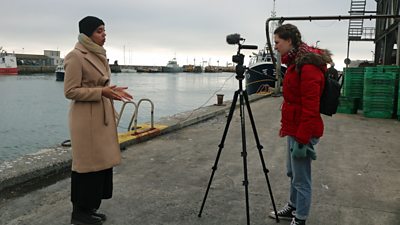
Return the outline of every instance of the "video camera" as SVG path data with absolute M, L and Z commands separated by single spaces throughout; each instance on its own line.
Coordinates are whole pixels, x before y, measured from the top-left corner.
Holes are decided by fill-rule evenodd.
M 240 44 L 240 41 L 245 41 L 245 39 L 240 37 L 240 34 L 234 33 L 236 34 L 233 34 L 227 35 L 226 40 L 228 44 L 239 44 L 240 49 L 257 49 L 258 47 L 254 45 L 244 45 Z
M 228 44 L 238 44 L 238 49 L 237 54 L 232 56 L 232 61 L 237 64 L 236 68 L 236 72 L 239 78 L 244 79 L 242 78 L 245 70 L 245 67 L 243 66 L 244 60 L 244 55 L 240 53 L 240 50 L 243 49 L 257 49 L 258 47 L 254 45 L 245 45 L 241 44 L 246 40 L 243 38 L 241 38 L 240 34 L 234 33 L 236 34 L 233 34 L 227 35 L 226 40 Z

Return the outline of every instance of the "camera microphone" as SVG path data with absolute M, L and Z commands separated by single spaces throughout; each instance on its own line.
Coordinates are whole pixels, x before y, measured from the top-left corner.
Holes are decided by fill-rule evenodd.
M 241 45 L 241 49 L 257 49 L 258 47 L 259 46 L 253 45 Z
M 241 35 L 237 33 L 233 34 L 231 34 L 226 37 L 226 40 L 228 44 L 239 44 L 240 41 L 245 40 L 239 36 Z

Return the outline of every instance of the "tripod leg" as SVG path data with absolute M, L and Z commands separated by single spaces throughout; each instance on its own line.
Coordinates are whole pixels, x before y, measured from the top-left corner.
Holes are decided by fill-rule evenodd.
M 267 183 L 271 200 L 276 217 L 276 222 L 279 222 L 279 217 L 278 219 L 276 207 L 270 183 L 268 176 L 268 174 L 269 170 L 267 169 L 265 161 L 263 155 L 262 151 L 263 147 L 260 143 L 257 131 L 251 109 L 247 93 L 248 92 L 244 91 L 244 97 L 247 108 L 248 114 L 249 112 L 249 117 L 251 122 L 252 128 L 260 158 L 263 170 Z
M 238 96 L 239 92 L 239 90 L 237 91 L 235 91 L 234 95 L 230 109 L 228 116 L 227 121 L 223 134 L 221 141 L 219 145 L 218 144 L 219 148 L 214 164 L 212 168 L 212 172 L 209 180 L 205 195 L 203 199 L 203 200 L 200 211 L 198 215 L 198 217 L 202 217 L 201 216 L 206 200 L 215 172 L 217 169 L 218 162 L 222 151 L 229 127 L 230 123 L 232 119 L 233 115 L 235 109 Z
M 242 152 L 241 154 L 243 159 L 244 177 L 243 185 L 245 186 L 245 195 L 246 207 L 247 225 L 250 225 L 250 221 L 249 204 L 248 183 L 249 184 L 248 180 L 247 163 L 247 154 L 246 145 L 245 126 L 244 107 L 243 91 L 240 91 L 240 114 L 241 124 L 242 144 Z

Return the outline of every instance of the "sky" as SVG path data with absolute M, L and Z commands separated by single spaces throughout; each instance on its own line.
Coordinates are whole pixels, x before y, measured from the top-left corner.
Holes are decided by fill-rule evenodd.
M 99 17 L 104 21 L 107 35 L 105 46 L 110 63 L 116 60 L 122 65 L 166 65 L 168 61 L 176 57 L 179 65 L 191 64 L 220 65 L 231 63 L 232 57 L 237 51 L 237 45 L 230 45 L 226 43 L 226 36 L 233 33 L 239 33 L 245 40 L 245 44 L 256 45 L 261 49 L 266 45 L 265 21 L 271 16 L 274 0 L 115 0 L 109 1 L 79 0 L 15 0 L 3 5 L 0 15 L 1 26 L 0 35 L 0 46 L 9 52 L 29 54 L 43 54 L 43 50 L 59 50 L 62 58 L 72 49 L 77 41 L 79 20 L 88 15 Z M 338 69 L 344 66 L 343 61 L 346 57 L 348 20 L 340 21 L 292 21 L 288 22 L 296 25 L 302 34 L 303 40 L 310 45 L 318 43 L 318 47 L 328 49 L 332 51 Z M 304 16 L 348 15 L 351 0 L 276 0 L 276 13 L 277 17 Z M 372 42 L 351 42 L 350 59 L 355 60 L 372 60 L 374 48 Z M 367 0 L 367 10 L 376 10 L 375 0 Z M 254 50 L 242 50 L 246 63 Z M 374 26 L 374 21 L 367 20 L 365 26 Z

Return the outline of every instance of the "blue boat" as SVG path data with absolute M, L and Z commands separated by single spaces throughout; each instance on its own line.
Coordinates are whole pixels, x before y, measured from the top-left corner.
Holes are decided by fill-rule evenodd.
M 271 55 L 266 46 L 264 49 L 259 51 L 257 54 L 253 53 L 253 55 L 250 59 L 248 69 L 246 73 L 246 90 L 249 95 L 257 93 L 262 93 L 266 91 L 270 87 L 275 87 L 276 79 L 276 71 L 272 61 Z M 284 74 L 286 70 L 286 66 L 282 65 L 281 70 L 281 74 L 282 80 Z
M 65 73 L 63 64 L 61 64 L 57 66 L 55 71 L 56 77 L 56 81 L 64 81 L 64 75 Z

